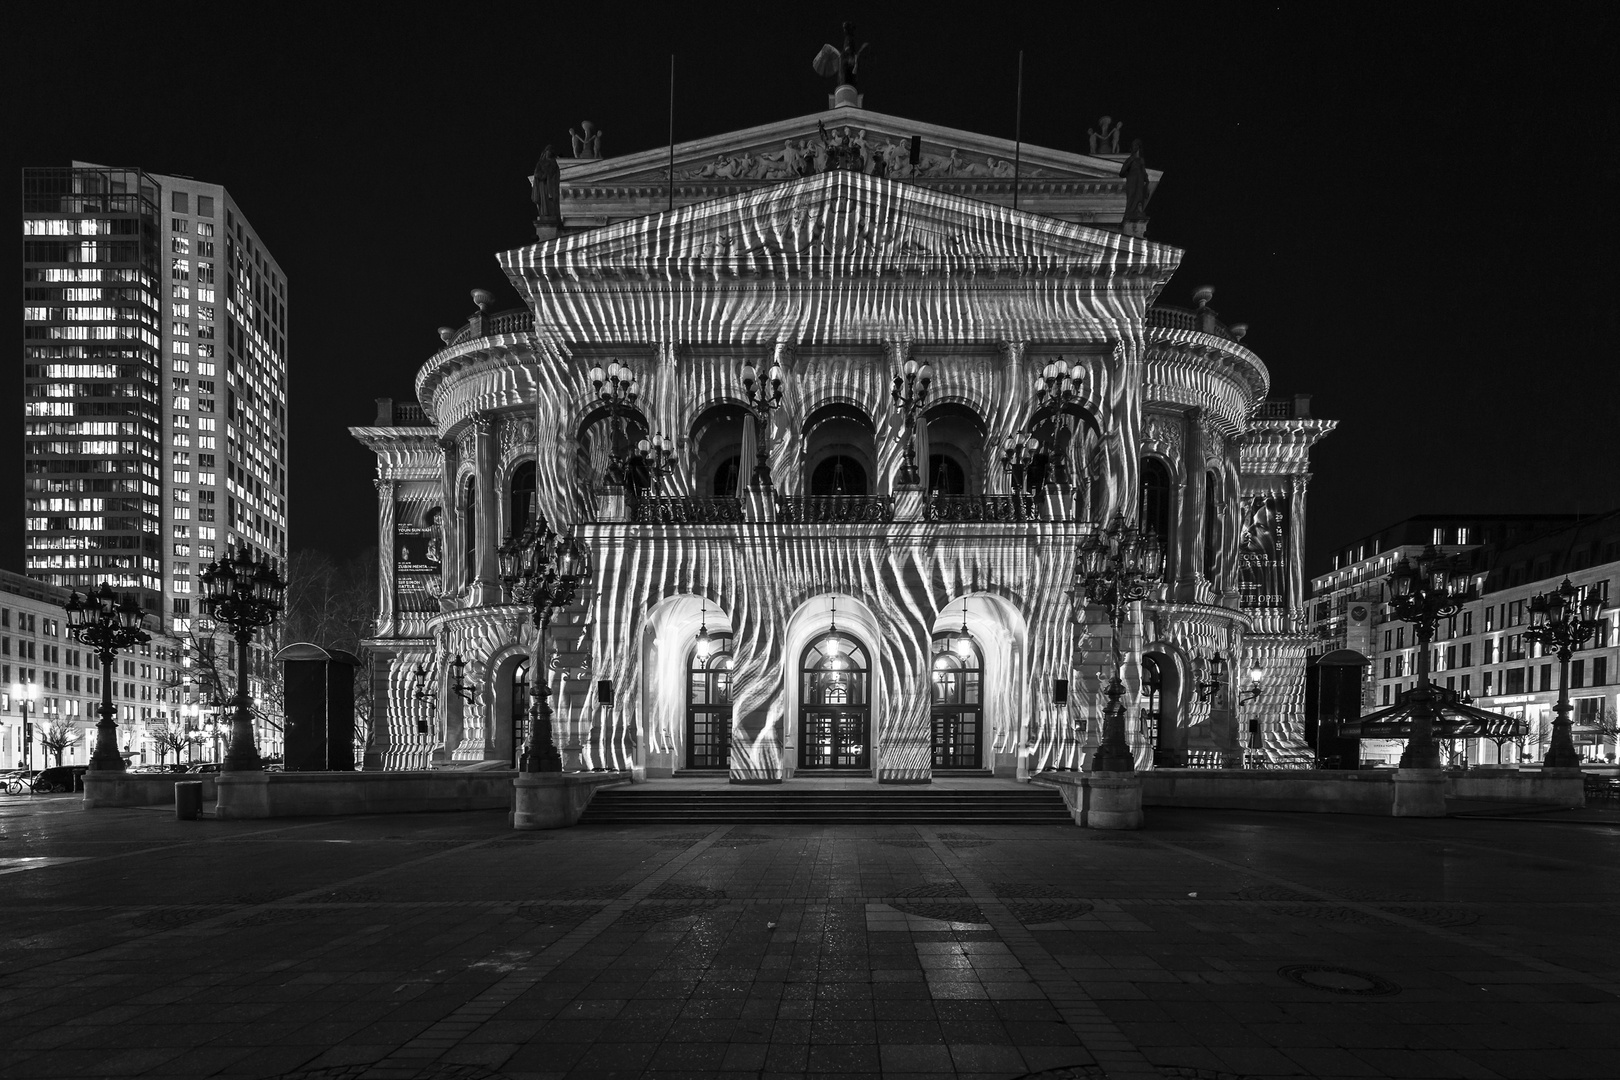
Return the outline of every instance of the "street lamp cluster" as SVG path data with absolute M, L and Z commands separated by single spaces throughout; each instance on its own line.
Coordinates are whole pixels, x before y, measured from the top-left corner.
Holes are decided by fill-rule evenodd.
M 519 765 L 522 772 L 562 772 L 562 762 L 552 738 L 552 712 L 549 702 L 549 683 L 544 664 L 547 637 L 554 611 L 573 602 L 579 585 L 589 576 L 588 554 L 573 537 L 555 533 L 543 519 L 529 525 L 519 537 L 508 536 L 498 550 L 502 580 L 513 600 L 531 606 L 532 619 L 539 632 L 535 655 L 530 666 L 534 683 L 535 722 L 529 725 L 529 739 Z
M 756 463 L 751 485 L 756 490 L 770 491 L 774 489 L 769 463 L 767 436 L 770 414 L 782 406 L 784 399 L 783 373 L 780 365 L 772 364 L 762 381 L 753 363 L 743 363 L 740 374 L 746 404 L 754 414 L 756 421 L 757 445 Z
M 1413 706 L 1411 735 L 1400 759 L 1400 768 L 1437 769 L 1441 767 L 1440 748 L 1434 737 L 1434 723 L 1440 717 L 1441 693 L 1430 682 L 1430 647 L 1440 619 L 1455 615 L 1472 594 L 1471 581 L 1467 574 L 1454 571 L 1449 558 L 1433 545 L 1429 545 L 1415 562 L 1404 557 L 1397 562 L 1387 580 L 1391 611 L 1395 619 L 1413 624 L 1416 643 L 1416 685 L 1406 698 Z
M 102 698 L 97 726 L 97 743 L 89 764 L 92 770 L 116 772 L 126 770 L 126 763 L 117 746 L 116 709 L 112 701 L 114 663 L 119 652 L 150 641 L 150 635 L 140 628 L 144 614 L 134 597 L 127 595 L 120 599 L 109 585 L 104 582 L 82 597 L 74 590 L 65 606 L 69 637 L 97 653 L 102 669 Z
M 252 727 L 248 671 L 249 646 L 256 630 L 271 625 L 285 609 L 286 581 L 271 559 L 254 559 L 245 548 L 238 548 L 203 568 L 200 576 L 204 591 L 198 606 L 203 616 L 229 627 L 237 646 L 237 681 L 229 745 L 222 767 L 223 771 L 257 771 L 263 768 Z
M 615 483 L 624 483 L 625 452 L 620 417 L 622 410 L 635 404 L 639 395 L 639 386 L 634 372 L 626 365 L 613 360 L 605 369 L 600 366 L 591 367 L 589 376 L 600 399 L 609 409 L 611 439 L 609 480 Z
M 1165 554 L 1156 534 L 1126 523 L 1122 514 L 1116 514 L 1108 526 L 1090 530 L 1077 546 L 1072 598 L 1105 608 L 1110 622 L 1111 672 L 1103 721 L 1103 739 L 1092 762 L 1094 771 L 1134 772 L 1134 759 L 1125 738 L 1120 629 L 1123 615 L 1129 604 L 1145 599 L 1162 578 Z
M 932 369 L 925 363 L 919 364 L 915 359 L 906 359 L 900 372 L 894 376 L 890 399 L 904 419 L 904 433 L 902 437 L 906 446 L 906 460 L 902 465 L 897 479 L 900 485 L 918 485 L 922 482 L 917 461 L 916 434 L 916 418 L 927 402 L 932 379 Z
M 1525 637 L 1557 655 L 1560 665 L 1559 694 L 1547 752 L 1543 764 L 1548 767 L 1579 768 L 1580 757 L 1573 744 L 1568 691 L 1569 665 L 1574 650 L 1596 634 L 1600 626 L 1601 598 L 1594 589 L 1580 590 L 1566 577 L 1556 589 L 1530 598 L 1531 623 Z

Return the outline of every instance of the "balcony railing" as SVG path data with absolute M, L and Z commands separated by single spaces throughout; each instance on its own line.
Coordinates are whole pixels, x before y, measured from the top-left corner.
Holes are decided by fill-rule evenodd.
M 476 317 L 455 334 L 449 344 L 458 345 L 477 337 L 507 334 L 526 333 L 533 329 L 532 313 L 526 309 L 504 312 L 484 317 L 484 326 L 481 333 L 478 328 Z
M 893 521 L 893 504 L 890 496 L 846 495 L 812 496 L 779 497 L 777 505 L 777 521 L 800 524 L 879 523 Z
M 925 516 L 928 521 L 969 523 L 992 522 L 1013 522 L 1035 520 L 1038 516 L 1034 497 L 1025 495 L 1006 494 L 1002 495 L 932 495 L 925 501 Z
M 1240 336 L 1234 333 L 1211 314 L 1205 314 L 1182 308 L 1166 305 L 1154 305 L 1147 310 L 1147 326 L 1206 333 L 1232 341 L 1240 341 Z
M 644 495 L 632 502 L 630 509 L 630 521 L 639 524 L 678 524 L 683 525 L 731 524 L 742 522 L 741 502 L 737 498 L 685 496 L 666 496 Z

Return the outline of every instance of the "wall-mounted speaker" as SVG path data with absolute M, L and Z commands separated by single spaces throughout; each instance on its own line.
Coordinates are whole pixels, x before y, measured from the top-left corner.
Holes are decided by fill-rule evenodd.
M 613 704 L 613 681 L 604 679 L 597 682 L 597 703 L 604 706 Z
M 1052 685 L 1052 701 L 1055 706 L 1064 706 L 1068 705 L 1069 687 L 1069 681 L 1065 679 L 1054 679 Z

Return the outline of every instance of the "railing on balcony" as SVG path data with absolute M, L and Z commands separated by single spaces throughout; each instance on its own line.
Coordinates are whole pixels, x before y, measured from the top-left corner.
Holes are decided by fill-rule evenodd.
M 1147 326 L 1207 333 L 1236 342 L 1241 338 L 1212 315 L 1173 306 L 1156 304 L 1148 309 L 1146 321 Z
M 928 496 L 925 502 L 925 516 L 928 521 L 969 523 L 992 522 L 1013 522 L 1035 520 L 1038 516 L 1034 496 L 1013 494 L 989 495 L 936 495 Z
M 427 426 L 428 422 L 424 409 L 420 404 L 400 402 L 393 405 L 393 426 Z
M 835 495 L 831 496 L 807 496 L 779 497 L 777 501 L 777 521 L 800 524 L 830 524 L 888 522 L 893 520 L 893 504 L 890 496 Z
M 529 332 L 533 328 L 532 313 L 526 309 L 504 312 L 484 317 L 484 327 L 481 333 L 478 328 L 476 317 L 454 335 L 450 344 L 459 345 L 476 337 Z
M 742 522 L 741 501 L 735 498 L 715 497 L 644 495 L 632 501 L 630 508 L 630 521 L 639 524 L 669 524 L 688 525 L 730 524 Z

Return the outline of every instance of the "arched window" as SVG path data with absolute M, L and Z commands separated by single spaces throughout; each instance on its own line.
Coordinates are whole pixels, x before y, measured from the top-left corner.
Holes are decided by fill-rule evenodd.
M 1159 657 L 1153 654 L 1144 654 L 1142 658 L 1141 683 L 1142 706 L 1140 710 L 1140 720 L 1143 736 L 1151 750 L 1155 751 L 1155 762 L 1160 741 L 1160 725 L 1162 718 L 1161 698 L 1163 687 L 1162 669 Z
M 470 582 L 475 578 L 478 546 L 477 527 L 477 482 L 475 477 L 468 476 L 462 485 L 462 508 L 463 576 L 464 582 Z
M 981 768 L 982 698 L 982 658 L 977 645 L 971 638 L 961 639 L 956 632 L 935 635 L 932 646 L 931 691 L 932 766 L 936 769 Z
M 518 767 L 528 739 L 529 683 L 530 660 L 525 658 L 514 668 L 510 690 L 511 709 L 510 722 L 512 733 L 512 763 L 514 768 Z
M 929 454 L 928 469 L 925 477 L 927 489 L 931 492 L 944 495 L 965 495 L 967 486 L 966 473 L 960 464 L 952 457 L 942 454 Z
M 514 536 L 521 535 L 526 527 L 535 508 L 536 470 L 534 461 L 525 461 L 516 466 L 512 473 L 509 485 L 509 513 L 508 530 Z
M 731 635 L 717 635 L 710 637 L 711 649 L 706 653 L 694 647 L 689 660 L 688 669 L 686 769 L 729 769 L 729 752 L 732 715 L 731 673 L 732 669 Z
M 843 632 L 828 632 L 806 648 L 801 664 L 799 758 L 801 769 L 867 768 L 869 759 L 869 663 L 865 647 Z
M 1212 472 L 1206 472 L 1206 480 L 1204 498 L 1203 542 L 1203 571 L 1205 579 L 1218 588 L 1219 552 L 1218 490 L 1216 475 Z
M 736 498 L 742 461 L 739 455 L 732 455 L 720 462 L 713 475 L 712 496 L 718 498 Z
M 816 467 L 811 477 L 810 492 L 811 496 L 856 495 L 865 495 L 869 493 L 866 470 L 854 457 L 835 455 L 823 459 Z
M 1172 551 L 1171 478 L 1167 467 L 1159 458 L 1149 457 L 1142 462 L 1140 512 L 1141 524 L 1155 533 L 1167 552 Z

